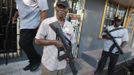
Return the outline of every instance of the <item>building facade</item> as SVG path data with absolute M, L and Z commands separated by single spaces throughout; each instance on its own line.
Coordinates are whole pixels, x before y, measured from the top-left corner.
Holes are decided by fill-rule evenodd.
M 115 16 L 116 16 L 122 19 L 123 20 L 122 25 L 129 30 L 129 42 L 127 46 L 127 48 L 125 48 L 125 52 L 126 60 L 127 60 L 131 59 L 133 55 L 134 41 L 134 1 L 132 0 L 66 0 L 69 2 L 70 6 L 70 10 L 68 14 L 67 19 L 73 24 L 76 37 L 76 42 L 73 47 L 73 53 L 75 57 L 79 57 L 85 60 L 92 66 L 96 67 L 98 61 L 100 57 L 103 46 L 104 41 L 102 40 L 100 40 L 104 25 L 111 25 L 111 22 Z M 16 52 L 19 54 L 18 51 L 20 52 L 20 50 L 18 46 L 17 47 L 18 43 L 17 39 L 19 38 L 19 26 L 9 26 L 8 23 L 9 19 L 11 19 L 12 14 L 10 13 L 14 13 L 16 5 L 15 7 L 15 5 L 14 0 L 2 0 L 0 3 L 0 52 L 3 53 L 1 51 L 6 49 L 7 48 Z M 50 17 L 54 15 L 53 11 L 54 3 L 58 0 L 48 0 L 49 9 L 48 12 L 48 17 Z M 125 60 L 122 60 L 121 57 L 119 61 L 123 62 Z M 12 32 L 12 35 L 8 35 L 9 33 L 7 32 Z M 37 49 L 39 49 L 38 46 Z M 8 38 L 11 37 L 10 39 Z M 12 45 L 13 43 L 13 47 Z

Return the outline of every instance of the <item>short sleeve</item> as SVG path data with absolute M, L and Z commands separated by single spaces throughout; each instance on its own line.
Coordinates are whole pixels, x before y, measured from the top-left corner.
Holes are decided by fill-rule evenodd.
M 69 31 L 67 32 L 71 34 L 70 39 L 70 40 L 73 45 L 76 41 L 76 39 L 74 29 L 71 23 L 68 24 L 69 26 L 68 25 Z
M 16 4 L 16 9 L 18 9 L 18 4 Z
M 48 10 L 49 9 L 47 0 L 38 0 L 39 9 L 43 11 L 46 10 Z
M 122 40 L 123 41 L 129 41 L 128 33 L 127 29 L 124 29 L 124 34 Z
M 49 27 L 48 28 L 48 24 L 44 24 L 46 23 L 43 21 L 40 26 L 35 37 L 37 39 L 44 39 L 45 37 L 46 36 L 47 36 L 48 31 L 47 31 Z
M 76 43 L 76 38 L 75 33 L 73 33 L 71 38 L 71 42 L 72 44 Z

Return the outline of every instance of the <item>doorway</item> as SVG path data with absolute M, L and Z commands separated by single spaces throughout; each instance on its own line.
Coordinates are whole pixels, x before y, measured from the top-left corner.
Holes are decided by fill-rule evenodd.
M 131 47 L 134 47 L 134 12 L 131 12 L 130 15 L 129 19 L 128 17 L 129 21 L 128 26 L 127 27 L 129 35 L 129 41 L 128 45 Z

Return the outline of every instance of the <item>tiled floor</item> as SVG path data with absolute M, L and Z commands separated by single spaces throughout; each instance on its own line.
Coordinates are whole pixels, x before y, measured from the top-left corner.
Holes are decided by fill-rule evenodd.
M 40 75 L 41 73 L 40 69 L 39 69 L 36 71 L 35 72 L 25 71 L 22 70 L 23 67 L 28 64 L 27 61 L 18 61 L 20 62 L 10 63 L 7 65 L 0 65 L 0 75 Z M 92 73 L 94 69 L 94 68 L 88 65 L 87 63 L 80 59 L 79 62 L 79 63 L 81 67 L 81 69 L 79 71 L 78 75 L 92 75 Z M 66 73 L 68 74 L 64 74 L 67 75 L 72 75 L 72 73 Z

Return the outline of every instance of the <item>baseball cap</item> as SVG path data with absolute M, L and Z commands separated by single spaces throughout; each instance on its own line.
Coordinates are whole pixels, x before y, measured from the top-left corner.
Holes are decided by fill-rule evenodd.
M 59 0 L 58 1 L 56 4 L 56 6 L 62 6 L 66 8 L 69 8 L 69 5 L 67 1 Z
M 114 17 L 114 21 L 121 22 L 123 20 L 118 17 Z

